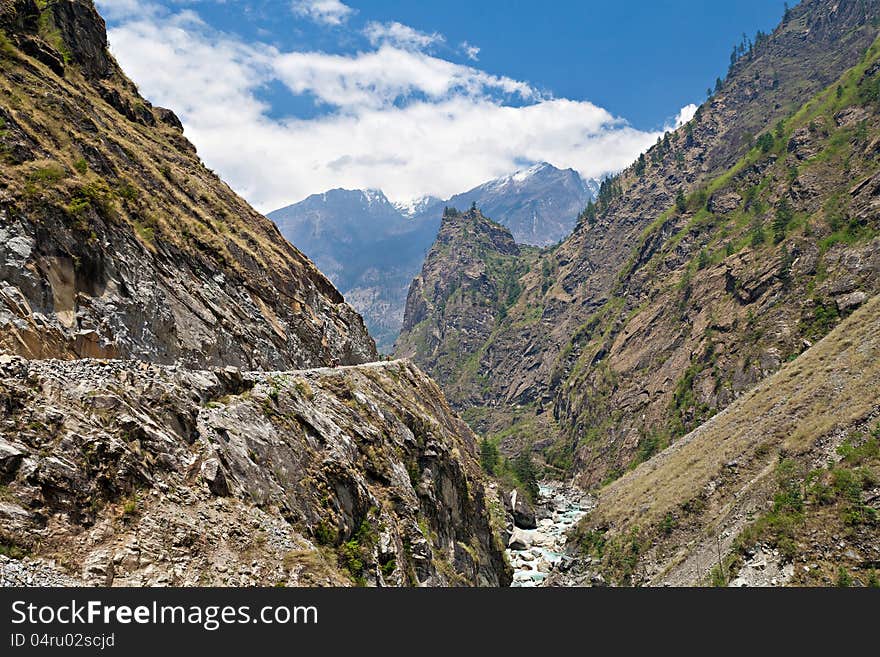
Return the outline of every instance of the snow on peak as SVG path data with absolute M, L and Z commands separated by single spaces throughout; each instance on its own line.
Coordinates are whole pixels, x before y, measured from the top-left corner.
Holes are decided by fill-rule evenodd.
M 373 189 L 362 190 L 363 199 L 367 202 L 368 206 L 371 206 L 375 203 L 379 203 L 384 204 L 388 203 L 387 199 L 381 190 Z
M 396 202 L 392 204 L 394 208 L 398 210 L 404 216 L 411 218 L 418 214 L 433 203 L 439 200 L 435 197 L 429 195 Z
M 552 166 L 549 163 L 541 162 L 530 167 L 516 172 L 509 177 L 514 182 L 521 183 Z
M 500 177 L 486 184 L 487 187 L 498 189 L 511 185 L 521 185 L 536 175 L 548 169 L 553 169 L 552 165 L 545 162 L 541 162 L 524 169 L 519 170 L 511 174 Z

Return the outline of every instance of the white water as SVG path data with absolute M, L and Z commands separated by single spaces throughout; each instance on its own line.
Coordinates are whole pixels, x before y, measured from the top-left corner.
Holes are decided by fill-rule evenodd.
M 567 534 L 592 507 L 593 501 L 586 493 L 571 485 L 553 481 L 544 481 L 539 484 L 539 496 L 535 508 L 538 528 L 533 530 L 516 529 L 517 533 L 523 536 L 528 546 L 522 550 L 506 550 L 514 571 L 513 587 L 528 587 L 543 586 L 547 577 L 565 558 L 564 553 Z

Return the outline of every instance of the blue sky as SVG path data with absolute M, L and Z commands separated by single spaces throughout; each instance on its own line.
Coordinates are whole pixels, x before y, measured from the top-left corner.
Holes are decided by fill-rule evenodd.
M 108 23 L 111 49 L 148 99 L 176 110 L 204 160 L 264 212 L 332 187 L 377 187 L 399 201 L 425 194 L 447 196 L 540 159 L 595 177 L 625 166 L 661 133 L 689 115 L 718 75 L 724 76 L 732 43 L 758 30 L 771 31 L 784 11 L 777 0 L 684 0 L 612 2 L 574 1 L 447 0 L 443 2 L 328 0 L 97 0 Z

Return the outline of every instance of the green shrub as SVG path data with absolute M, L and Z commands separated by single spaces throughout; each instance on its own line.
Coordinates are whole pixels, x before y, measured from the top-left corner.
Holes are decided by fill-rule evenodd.
M 710 573 L 710 582 L 712 587 L 727 587 L 728 584 L 727 577 L 724 570 L 720 564 L 716 564 L 712 569 Z
M 660 530 L 666 535 L 670 535 L 674 530 L 677 526 L 677 520 L 671 512 L 667 512 L 661 522 L 660 526 Z
M 53 184 L 61 180 L 66 177 L 66 170 L 60 164 L 54 163 L 50 163 L 45 166 L 36 169 L 30 174 L 29 179 L 33 182 L 39 183 L 45 186 Z
M 28 551 L 16 545 L 0 541 L 0 555 L 2 555 L 12 559 L 20 560 L 27 556 Z
M 123 508 L 123 514 L 126 516 L 134 516 L 137 512 L 137 497 L 133 495 L 124 501 Z
M 767 153 L 773 148 L 774 144 L 774 136 L 770 133 L 764 133 L 759 136 L 756 142 L 756 146 L 760 149 L 762 153 Z
M 334 545 L 338 536 L 338 531 L 327 523 L 322 521 L 322 522 L 318 524 L 313 533 L 316 541 L 321 545 Z

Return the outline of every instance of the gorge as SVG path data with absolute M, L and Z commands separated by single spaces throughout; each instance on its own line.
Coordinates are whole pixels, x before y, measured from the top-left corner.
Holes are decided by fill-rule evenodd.
M 174 111 L 150 104 L 108 51 L 105 23 L 90 0 L 0 0 L 0 583 L 5 585 L 174 586 L 589 586 L 876 585 L 880 546 L 880 0 L 806 0 L 786 11 L 779 26 L 735 47 L 728 72 L 692 117 L 594 189 L 575 172 L 540 164 L 406 216 L 380 192 L 331 190 L 264 218 L 203 163 Z M 370 309 L 370 331 L 353 300 Z

